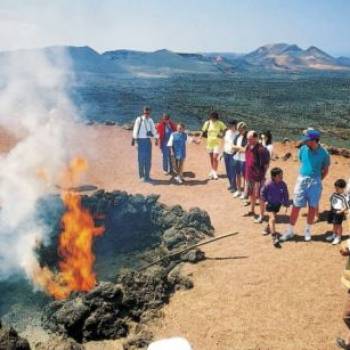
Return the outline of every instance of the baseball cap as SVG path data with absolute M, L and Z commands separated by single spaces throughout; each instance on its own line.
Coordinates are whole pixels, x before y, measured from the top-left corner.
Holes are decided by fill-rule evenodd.
M 304 135 L 301 141 L 304 142 L 312 141 L 320 138 L 321 134 L 318 130 L 312 129 L 308 129 L 304 134 Z

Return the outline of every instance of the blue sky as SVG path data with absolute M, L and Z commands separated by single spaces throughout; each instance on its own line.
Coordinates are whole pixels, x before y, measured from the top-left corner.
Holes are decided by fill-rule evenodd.
M 187 0 L 75 0 L 0 0 L 0 50 L 37 47 L 53 45 L 88 45 L 99 51 L 122 48 L 144 50 L 148 51 L 163 48 L 180 51 L 222 51 L 247 52 L 267 43 L 284 42 L 295 43 L 304 48 L 315 45 L 334 55 L 350 55 L 350 0 Z

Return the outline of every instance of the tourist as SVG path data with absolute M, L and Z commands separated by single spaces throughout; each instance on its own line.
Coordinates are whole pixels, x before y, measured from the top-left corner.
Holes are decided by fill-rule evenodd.
M 348 260 L 341 279 L 342 283 L 347 290 L 347 299 L 344 310 L 343 315 L 343 320 L 349 331 L 346 340 L 341 338 L 337 338 L 336 342 L 338 347 L 345 350 L 350 350 L 350 239 L 342 244 L 340 251 L 341 255 L 348 257 Z
M 225 134 L 224 141 L 224 159 L 226 171 L 227 176 L 229 184 L 228 190 L 234 193 L 237 191 L 236 180 L 236 168 L 234 162 L 234 152 L 233 148 L 235 139 L 238 134 L 236 127 L 237 123 L 234 119 L 228 122 L 228 128 Z
M 244 189 L 245 187 L 245 164 L 246 160 L 245 157 L 245 153 L 247 142 L 247 125 L 243 122 L 238 122 L 237 127 L 238 134 L 234 140 L 234 145 L 233 149 L 235 153 L 233 159 L 234 157 L 234 164 L 236 175 L 236 185 L 237 189 L 235 193 L 233 194 L 234 198 L 238 198 L 245 199 Z
M 158 135 L 153 121 L 150 115 L 151 111 L 150 107 L 145 107 L 143 115 L 136 118 L 133 129 L 133 136 L 132 143 L 133 147 L 137 142 L 138 158 L 139 178 L 145 182 L 151 182 L 150 176 L 152 152 L 152 148 L 151 139 L 155 137 L 155 145 L 158 145 Z
M 266 235 L 271 233 L 274 246 L 278 246 L 279 240 L 276 230 L 276 219 L 282 205 L 289 208 L 289 196 L 288 189 L 286 184 L 283 180 L 283 173 L 282 169 L 278 168 L 273 168 L 270 173 L 271 175 L 271 180 L 267 184 L 263 186 L 260 197 L 262 202 L 265 205 L 265 209 L 269 216 L 268 223 L 263 232 Z
M 244 216 L 253 216 L 256 223 L 263 223 L 264 208 L 265 210 L 263 201 L 260 201 L 260 215 L 256 218 L 255 210 L 256 202 L 260 197 L 260 193 L 265 181 L 266 177 L 266 173 L 269 166 L 270 158 L 268 150 L 263 146 L 259 143 L 258 136 L 257 132 L 253 131 L 249 131 L 247 135 L 247 140 L 248 144 L 246 148 L 246 164 L 245 175 L 246 181 L 247 193 L 250 198 L 250 211 Z
M 188 137 L 185 131 L 185 126 L 182 122 L 177 125 L 177 131 L 172 133 L 170 137 L 167 145 L 173 152 L 172 156 L 174 159 L 175 180 L 177 183 L 182 184 L 183 182 L 183 168 L 186 156 L 186 143 L 193 142 L 198 143 L 192 138 Z
M 334 184 L 335 188 L 335 192 L 331 195 L 330 200 L 331 209 L 328 216 L 328 223 L 333 225 L 333 233 L 325 239 L 330 242 L 334 245 L 341 243 L 342 231 L 343 231 L 342 227 L 342 223 L 346 218 L 346 213 L 349 209 L 348 200 L 345 193 L 346 185 L 346 181 L 342 179 L 338 179 Z
M 294 197 L 292 210 L 290 218 L 290 223 L 286 232 L 279 240 L 285 241 L 292 238 L 294 235 L 294 227 L 297 221 L 300 209 L 308 204 L 308 209 L 307 224 L 304 231 L 304 237 L 305 241 L 311 241 L 311 227 L 315 220 L 316 208 L 318 207 L 322 191 L 322 181 L 328 174 L 330 163 L 330 157 L 327 151 L 319 144 L 320 136 L 320 132 L 316 130 L 307 130 L 302 140 L 303 144 L 299 151 L 299 160 L 301 164 L 299 173 L 294 192 Z
M 273 150 L 272 134 L 271 131 L 268 130 L 260 134 L 260 141 L 263 146 L 267 148 L 270 154 L 270 159 L 274 159 Z
M 209 175 L 209 179 L 217 180 L 218 178 L 217 172 L 218 168 L 218 160 L 220 152 L 221 143 L 221 139 L 223 136 L 226 129 L 226 125 L 221 121 L 219 120 L 219 116 L 217 112 L 211 112 L 210 117 L 209 115 L 209 120 L 204 123 L 202 130 L 202 137 L 207 138 L 207 150 L 209 154 L 210 160 L 211 169 Z
M 166 176 L 172 173 L 172 167 L 171 156 L 170 158 L 171 152 L 168 146 L 169 139 L 172 132 L 176 131 L 176 125 L 171 119 L 169 113 L 164 113 L 162 118 L 156 127 L 159 137 L 159 145 L 162 153 L 163 165 L 163 171 Z

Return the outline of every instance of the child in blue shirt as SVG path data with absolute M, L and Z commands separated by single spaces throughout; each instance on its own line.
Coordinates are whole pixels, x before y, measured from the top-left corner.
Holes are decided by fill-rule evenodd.
M 191 141 L 195 142 L 194 139 L 189 138 L 185 131 L 185 126 L 182 122 L 177 125 L 177 131 L 172 133 L 169 140 L 168 145 L 172 150 L 172 154 L 174 161 L 174 167 L 176 175 L 175 179 L 179 184 L 183 184 L 183 167 L 186 156 L 186 144 Z

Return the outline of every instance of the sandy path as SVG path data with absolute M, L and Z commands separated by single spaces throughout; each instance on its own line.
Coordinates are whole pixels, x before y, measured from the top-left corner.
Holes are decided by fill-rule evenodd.
M 208 161 L 204 146 L 190 145 L 185 170 L 193 172 L 196 176 L 181 187 L 170 183 L 161 170 L 161 157 L 158 149 L 154 149 L 152 177 L 158 181 L 153 185 L 140 183 L 136 175 L 136 150 L 130 147 L 130 133 L 112 126 L 84 127 L 82 131 L 81 146 L 89 152 L 90 170 L 84 182 L 111 190 L 120 189 L 133 193 L 160 193 L 161 201 L 168 204 L 180 204 L 187 209 L 197 205 L 209 212 L 217 235 L 238 230 L 240 235 L 207 246 L 205 250 L 208 257 L 222 259 L 206 261 L 197 265 L 186 265 L 185 272 L 192 275 L 195 287 L 192 291 L 178 292 L 164 309 L 164 318 L 156 321 L 151 327 L 157 338 L 179 335 L 187 337 L 196 350 L 227 350 L 270 349 L 278 350 L 335 349 L 334 341 L 336 336 L 344 334 L 345 328 L 342 323 L 341 314 L 346 292 L 340 285 L 340 277 L 345 261 L 338 252 L 338 247 L 333 247 L 324 242 L 324 234 L 330 226 L 323 223 L 314 226 L 315 240 L 310 243 L 294 242 L 284 244 L 282 249 L 273 248 L 270 238 L 261 236 L 262 225 L 253 224 L 252 219 L 241 217 L 247 210 L 226 191 L 227 179 L 207 182 Z M 331 173 L 325 184 L 322 209 L 328 209 L 328 198 L 335 179 L 339 177 L 348 178 L 349 160 L 334 157 Z M 297 172 L 297 163 L 291 160 L 272 162 L 285 170 L 287 182 L 291 191 Z M 301 233 L 305 220 L 304 216 L 297 227 Z M 99 345 L 88 348 L 105 349 L 110 347 Z M 239 259 L 231 259 L 238 256 L 246 257 Z M 281 147 L 278 152 L 284 153 Z

